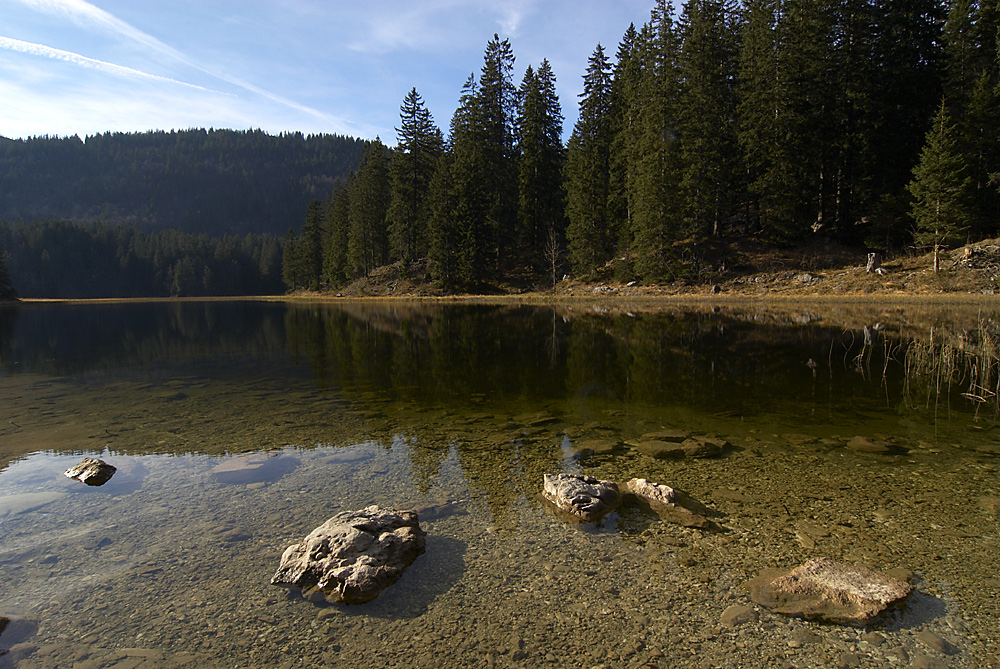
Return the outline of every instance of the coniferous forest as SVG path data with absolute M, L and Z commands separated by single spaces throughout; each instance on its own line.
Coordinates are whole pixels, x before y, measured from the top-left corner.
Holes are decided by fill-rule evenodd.
M 296 133 L 273 136 L 259 131 L 187 130 L 178 132 L 108 133 L 82 139 L 41 137 L 24 140 L 0 140 L 0 222 L 0 256 L 6 251 L 6 264 L 0 264 L 0 298 L 4 271 L 21 297 L 134 297 L 275 294 L 285 290 L 281 277 L 281 235 L 301 219 L 301 210 L 312 198 L 321 197 L 356 168 L 367 141 L 330 135 L 306 136 Z
M 750 241 L 779 249 L 821 240 L 888 255 L 916 249 L 936 251 L 1000 234 L 1000 0 L 687 0 L 681 5 L 655 0 L 647 23 L 626 28 L 614 52 L 597 44 L 583 73 L 580 99 L 560 102 L 549 61 L 516 65 L 512 45 L 496 36 L 487 43 L 481 67 L 467 78 L 446 131 L 438 127 L 415 87 L 402 100 L 396 146 L 341 137 L 209 130 L 0 141 L 0 238 L 11 294 L 72 297 L 239 294 L 339 287 L 394 262 L 405 272 L 419 263 L 446 290 L 476 290 L 517 276 L 545 284 L 568 272 L 580 279 L 609 277 L 647 282 L 710 282 L 725 262 L 726 250 Z M 564 132 L 563 104 L 579 105 L 578 121 Z
M 426 257 L 432 278 L 450 289 L 471 289 L 523 272 L 554 277 L 559 266 L 584 279 L 611 268 L 618 278 L 655 282 L 700 279 L 712 274 L 709 247 L 751 239 L 780 248 L 819 238 L 887 254 L 913 248 L 935 249 L 1000 233 L 1000 0 L 688 0 L 677 8 L 665 0 L 656 0 L 647 24 L 627 28 L 613 56 L 597 44 L 584 74 L 579 118 L 564 146 L 562 105 L 555 92 L 556 76 L 547 60 L 524 67 L 518 80 L 511 43 L 496 36 L 487 45 L 481 70 L 466 81 L 445 138 L 414 88 L 402 102 L 397 146 L 393 151 L 377 141 L 369 145 L 357 170 L 308 207 L 302 229 L 285 237 L 283 275 L 289 288 L 339 286 L 393 261 L 405 268 Z

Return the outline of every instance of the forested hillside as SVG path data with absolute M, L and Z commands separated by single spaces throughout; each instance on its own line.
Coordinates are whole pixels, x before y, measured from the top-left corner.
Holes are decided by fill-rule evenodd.
M 431 275 L 445 287 L 467 289 L 526 273 L 554 278 L 566 269 L 582 279 L 613 271 L 618 277 L 649 282 L 710 280 L 724 271 L 725 260 L 707 250 L 748 239 L 779 247 L 821 239 L 888 254 L 910 248 L 935 249 L 1000 233 L 1000 0 L 686 0 L 681 7 L 655 0 L 648 23 L 627 28 L 613 58 L 597 44 L 584 75 L 579 118 L 566 145 L 562 141 L 563 108 L 555 92 L 555 74 L 547 61 L 526 66 L 518 83 L 511 43 L 496 36 L 488 43 L 480 73 L 467 80 L 446 136 L 438 129 L 415 89 L 403 100 L 397 150 L 391 152 L 377 142 L 369 146 L 356 173 L 308 206 L 302 230 L 285 238 L 284 279 L 291 288 L 339 286 L 388 263 L 428 259 Z
M 0 221 L 60 219 L 82 222 L 126 223 L 147 231 L 170 229 L 214 236 L 227 234 L 268 233 L 280 235 L 301 221 L 301 212 L 312 198 L 328 196 L 335 182 L 356 168 L 367 141 L 332 135 L 268 134 L 260 131 L 194 130 L 168 132 L 110 133 L 85 138 L 39 138 L 0 141 Z

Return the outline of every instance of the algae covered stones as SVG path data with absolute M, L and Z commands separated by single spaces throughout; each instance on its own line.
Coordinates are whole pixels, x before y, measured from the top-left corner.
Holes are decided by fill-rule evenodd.
M 776 577 L 769 574 L 757 578 L 748 583 L 751 597 L 754 601 L 779 613 L 836 624 L 849 625 L 865 625 L 891 606 L 911 595 L 912 588 L 908 583 L 859 565 L 851 566 L 825 558 L 817 558 Z
M 117 470 L 114 466 L 110 465 L 99 459 L 93 458 L 86 458 L 63 473 L 66 477 L 78 480 L 90 486 L 100 486 L 110 480 Z
M 305 597 L 321 596 L 331 603 L 358 604 L 373 600 L 386 588 L 396 582 L 405 570 L 425 550 L 425 533 L 420 527 L 416 513 L 385 508 L 374 505 L 359 511 L 348 511 L 337 514 L 312 531 L 302 542 L 288 547 L 283 553 L 280 564 L 270 582 L 275 585 L 295 586 L 301 588 Z
M 614 510 L 621 501 L 621 495 L 617 485 L 613 482 L 600 480 L 594 477 L 574 474 L 544 474 L 543 497 L 572 520 L 583 523 L 596 521 L 602 516 Z

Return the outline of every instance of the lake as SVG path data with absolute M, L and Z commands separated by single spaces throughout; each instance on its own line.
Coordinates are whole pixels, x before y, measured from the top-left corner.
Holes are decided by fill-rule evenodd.
M 110 304 L 30 304 L 0 308 L 0 615 L 11 620 L 0 639 L 0 667 L 399 667 L 501 666 L 618 667 L 999 667 L 1000 444 L 997 387 L 1000 364 L 1000 303 L 938 305 L 915 302 L 689 304 L 609 301 L 542 304 L 497 303 L 172 301 Z M 337 513 L 374 504 L 421 509 L 427 551 L 379 598 L 362 606 L 320 605 L 268 583 L 285 548 Z M 790 568 L 821 556 L 882 571 L 907 569 L 917 592 L 864 629 L 823 625 L 773 613 L 752 603 L 743 584 L 767 568 Z M 630 505 L 591 525 L 566 524 L 540 497 L 544 473 L 584 473 L 617 482 L 643 477 L 679 488 L 714 520 L 710 530 L 681 527 Z M 728 444 L 719 458 L 655 459 L 639 448 L 643 435 L 666 430 L 713 437 Z M 92 488 L 61 474 L 88 455 L 118 467 L 108 484 Z M 736 606 L 746 614 L 739 622 L 724 614 Z

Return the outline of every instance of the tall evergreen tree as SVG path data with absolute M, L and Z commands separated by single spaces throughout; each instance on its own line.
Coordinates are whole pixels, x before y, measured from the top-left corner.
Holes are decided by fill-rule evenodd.
M 745 161 L 756 218 L 764 235 L 772 239 L 785 239 L 792 235 L 792 226 L 783 195 L 787 187 L 786 174 L 777 166 L 784 136 L 781 120 L 785 102 L 779 77 L 777 25 L 780 16 L 778 0 L 749 0 L 746 5 L 738 61 L 737 108 L 738 138 Z
M 390 163 L 391 201 L 387 214 L 391 257 L 402 260 L 406 265 L 426 254 L 428 249 L 427 233 L 430 216 L 428 197 L 429 186 L 443 148 L 443 137 L 414 87 L 406 97 L 400 109 L 401 126 L 397 129 L 399 143 Z
M 588 61 L 588 67 L 584 77 L 578 118 L 568 144 L 565 174 L 567 197 L 566 215 L 568 220 L 567 235 L 571 266 L 577 275 L 587 275 L 607 261 L 614 249 L 608 210 L 610 179 L 610 155 L 613 129 L 611 90 L 611 66 L 602 47 L 599 43 Z
M 347 253 L 350 227 L 350 195 L 353 191 L 353 173 L 346 180 L 337 182 L 334 187 L 324 213 L 324 227 L 326 234 L 324 239 L 323 280 L 330 285 L 341 285 L 351 278 L 351 271 Z
M 518 172 L 519 205 L 518 212 L 518 243 L 532 267 L 537 270 L 544 266 L 545 244 L 551 233 L 560 239 L 564 232 L 565 199 L 563 192 L 562 173 L 564 154 L 562 143 L 563 117 L 556 89 L 556 81 L 549 62 L 545 58 L 536 72 L 529 66 L 526 71 L 519 96 L 520 103 L 517 124 L 517 136 L 519 153 Z
M 871 88 L 872 107 L 876 112 L 872 138 L 871 154 L 879 159 L 877 165 L 871 170 L 874 207 L 867 240 L 882 248 L 897 248 L 908 241 L 907 211 L 909 198 L 906 188 L 912 177 L 912 167 L 917 163 L 924 140 L 942 95 L 941 30 L 944 19 L 941 0 L 872 0 L 877 23 L 872 59 L 878 66 L 876 85 Z
M 722 219 L 729 216 L 739 191 L 735 179 L 738 168 L 738 150 L 736 138 L 735 60 L 734 6 L 723 0 L 687 0 L 682 10 L 681 27 L 683 38 L 679 66 L 681 83 L 678 129 L 681 140 L 684 166 L 681 184 L 684 198 L 685 230 L 700 239 L 719 234 Z
M 364 155 L 355 177 L 350 195 L 348 242 L 348 258 L 353 276 L 367 276 L 371 271 L 387 262 L 388 256 L 388 235 L 386 220 L 390 196 L 389 157 L 386 148 L 377 137 Z
M 908 187 L 913 199 L 911 214 L 917 226 L 916 242 L 925 247 L 934 247 L 934 271 L 938 272 L 940 265 L 939 257 L 941 249 L 963 240 L 969 225 L 969 194 L 971 180 L 966 173 L 966 165 L 955 138 L 955 130 L 944 102 L 942 102 L 926 140 L 919 162 L 913 170 L 913 178 Z
M 635 270 L 646 280 L 672 279 L 676 273 L 677 252 L 675 244 L 681 238 L 683 209 L 681 200 L 682 156 L 679 140 L 680 35 L 673 17 L 673 4 L 666 0 L 657 0 L 649 23 L 643 28 L 638 49 L 643 66 L 640 84 L 636 156 L 632 166 L 631 185 Z
M 514 248 L 517 213 L 517 177 L 514 153 L 514 119 L 517 91 L 512 81 L 514 58 L 509 42 L 495 35 L 485 50 L 484 63 L 478 83 L 471 76 L 464 87 L 459 106 L 452 120 L 450 143 L 453 155 L 451 182 L 452 201 L 456 208 L 452 215 L 462 237 L 457 280 L 467 284 L 482 282 L 499 271 L 509 249 Z
M 642 104 L 640 94 L 642 69 L 638 51 L 639 35 L 634 24 L 630 24 L 618 47 L 610 88 L 610 144 L 608 165 L 609 179 L 607 202 L 607 223 L 613 251 L 626 260 L 631 257 L 633 230 L 631 205 L 634 200 L 631 190 L 632 167 L 636 161 L 636 149 L 640 132 L 639 113 Z M 620 265 L 619 272 L 629 273 L 628 265 Z

